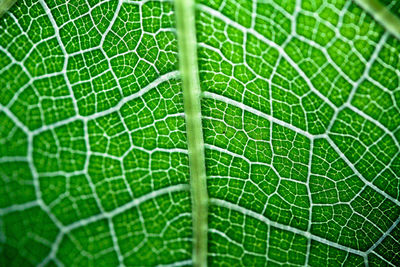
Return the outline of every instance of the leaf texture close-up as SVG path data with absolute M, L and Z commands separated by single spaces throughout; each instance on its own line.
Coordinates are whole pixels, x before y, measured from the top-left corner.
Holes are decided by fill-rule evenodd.
M 400 266 L 400 23 L 400 2 L 396 0 L 197 0 L 70 0 L 19 0 L 6 11 L 3 7 L 8 0 L 0 0 L 0 82 L 0 266 L 345 266 Z

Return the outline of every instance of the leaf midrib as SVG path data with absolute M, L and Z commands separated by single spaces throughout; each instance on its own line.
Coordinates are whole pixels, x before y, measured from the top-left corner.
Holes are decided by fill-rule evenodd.
M 188 149 L 190 177 L 192 206 L 193 244 L 193 266 L 207 266 L 207 250 L 208 244 L 207 240 L 208 224 L 208 199 L 206 177 L 204 151 L 204 144 L 201 119 L 201 112 L 200 99 L 201 93 L 198 72 L 196 29 L 195 28 L 195 5 L 194 0 L 175 0 L 175 7 L 177 27 L 179 65 L 182 81 L 183 97 Z

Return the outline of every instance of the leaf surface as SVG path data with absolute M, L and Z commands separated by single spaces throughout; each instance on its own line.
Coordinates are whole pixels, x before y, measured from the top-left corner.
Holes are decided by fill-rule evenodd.
M 201 1 L 196 3 L 196 29 L 199 76 L 202 93 L 201 106 L 208 192 L 210 199 L 208 219 L 208 264 L 212 266 L 305 266 L 375 266 L 400 265 L 400 41 L 352 1 Z M 87 1 L 18 1 L 0 21 L 0 265 L 11 266 L 95 266 L 192 265 L 192 210 L 186 126 L 179 67 L 174 7 L 172 1 Z M 396 15 L 400 15 L 397 1 L 382 1 Z

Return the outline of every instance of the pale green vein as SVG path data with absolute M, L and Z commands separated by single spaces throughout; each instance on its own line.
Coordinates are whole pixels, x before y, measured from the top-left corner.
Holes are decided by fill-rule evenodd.
M 356 0 L 354 1 L 372 15 L 375 19 L 376 20 L 385 27 L 388 31 L 399 39 L 400 39 L 400 19 L 394 14 L 389 10 L 381 3 L 377 0 Z
M 201 120 L 200 93 L 200 89 L 198 73 L 195 22 L 194 0 L 175 0 L 179 55 L 180 69 L 182 77 L 183 87 L 184 110 L 186 118 L 186 125 L 188 144 L 191 189 L 193 226 L 193 262 L 194 266 L 207 266 L 207 234 L 208 198 L 206 180 L 204 152 L 204 145 Z
M 13 6 L 16 1 L 17 0 L 0 0 L 0 17 L 4 15 L 3 14 L 7 12 L 10 7 Z

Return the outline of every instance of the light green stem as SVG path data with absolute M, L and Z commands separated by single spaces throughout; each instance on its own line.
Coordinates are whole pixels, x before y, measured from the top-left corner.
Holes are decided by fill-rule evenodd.
M 4 15 L 3 14 L 7 12 L 10 7 L 17 1 L 15 0 L 0 0 L 0 17 Z
M 180 69 L 183 85 L 183 96 L 186 121 L 187 138 L 189 158 L 190 176 L 192 204 L 193 234 L 193 265 L 199 267 L 207 266 L 207 235 L 208 199 L 205 168 L 204 149 L 204 144 L 202 131 L 200 99 L 201 94 L 198 73 L 197 48 L 195 20 L 194 0 L 175 0 L 175 4 L 177 27 Z
M 356 3 L 372 15 L 375 19 L 377 21 L 381 24 L 392 34 L 399 39 L 400 39 L 400 18 L 393 14 L 390 10 L 377 0 L 355 0 Z

